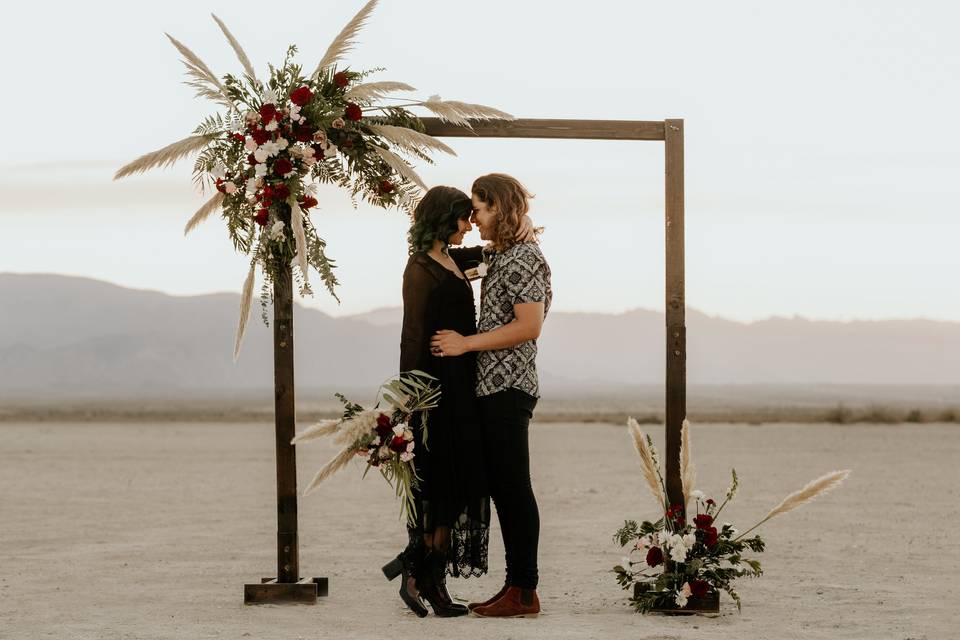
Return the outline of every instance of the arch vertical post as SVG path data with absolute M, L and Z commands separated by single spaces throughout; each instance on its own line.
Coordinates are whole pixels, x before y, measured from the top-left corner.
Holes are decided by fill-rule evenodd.
M 666 486 L 669 503 L 684 505 L 682 481 L 680 475 L 679 461 L 682 423 L 686 416 L 686 354 L 684 246 L 684 132 L 682 119 L 667 119 L 665 123 L 665 261 L 666 384 L 665 411 Z

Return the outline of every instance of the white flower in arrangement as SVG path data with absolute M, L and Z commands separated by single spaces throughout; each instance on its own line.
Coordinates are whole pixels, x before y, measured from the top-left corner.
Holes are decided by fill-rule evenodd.
M 289 146 L 289 142 L 285 138 L 281 137 L 277 139 L 276 143 L 278 146 L 280 150 L 285 150 Z
M 328 143 L 324 148 L 324 157 L 336 157 L 339 151 L 338 146 Z
M 697 501 L 702 501 L 705 496 L 704 492 L 698 489 L 696 489 L 691 492 L 690 497 Z
M 277 119 L 272 119 L 268 124 L 264 126 L 264 130 L 270 132 L 277 130 L 279 126 Z
M 339 117 L 332 121 L 331 126 L 336 129 L 341 129 L 345 126 L 345 122 L 343 118 Z
M 283 148 L 278 141 L 269 141 L 260 146 L 260 150 L 264 150 L 268 157 L 273 157 L 279 154 L 279 151 Z
M 688 553 L 688 549 L 683 536 L 678 534 L 674 534 L 669 537 L 667 543 L 671 559 L 676 562 L 684 562 Z
M 688 582 L 685 582 L 682 588 L 676 593 L 675 597 L 675 601 L 678 607 L 682 607 L 686 606 L 688 600 L 692 592 L 691 588 Z
M 404 425 L 400 424 L 398 424 L 393 427 L 393 430 L 394 436 L 402 436 L 405 430 Z
M 686 547 L 690 548 L 695 544 L 696 540 L 695 534 L 691 532 L 691 533 L 686 534 L 682 537 L 683 543 Z
M 257 182 L 257 178 L 253 177 L 247 179 L 245 187 L 248 194 L 252 194 L 256 191 L 258 187 Z
M 244 144 L 244 148 L 248 153 L 252 153 L 257 150 L 258 146 L 255 140 L 251 137 L 247 137 Z
M 266 162 L 270 155 L 268 150 L 266 144 L 259 147 L 253 154 L 256 161 L 261 164 Z M 259 164 L 258 167 L 259 170 Z
M 403 435 L 404 440 L 409 441 L 413 441 L 414 437 L 413 433 L 410 429 L 405 429 Z
M 268 170 L 267 165 L 262 163 L 256 165 L 255 170 L 255 175 L 259 178 L 261 178 L 267 174 Z
M 408 452 L 404 452 L 400 454 L 400 459 L 404 462 L 408 462 L 414 458 L 413 454 Z M 367 452 L 363 452 L 364 454 Z
M 327 142 L 327 137 L 324 131 L 317 131 L 313 136 L 313 141 L 321 144 Z
M 284 230 L 285 226 L 282 221 L 276 221 L 272 226 L 269 233 L 272 240 L 284 239 Z
M 277 93 L 273 90 L 268 88 L 263 91 L 261 95 L 262 100 L 264 104 L 276 104 L 277 100 Z
M 415 442 L 416 441 L 410 440 L 406 446 L 406 452 L 408 453 L 412 453 L 415 447 Z
M 237 192 L 237 187 L 235 183 L 231 181 L 228 181 L 222 184 L 225 193 L 228 195 L 232 195 Z
M 226 175 L 227 168 L 222 162 L 218 162 L 211 171 L 211 175 L 216 179 L 223 179 Z

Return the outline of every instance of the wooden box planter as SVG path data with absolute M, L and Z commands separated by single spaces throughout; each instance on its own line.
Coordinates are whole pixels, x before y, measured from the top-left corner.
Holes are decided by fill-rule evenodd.
M 668 615 L 690 615 L 700 613 L 719 613 L 719 591 L 712 591 L 702 598 L 698 598 L 693 596 L 689 597 L 686 605 L 682 607 L 673 606 L 668 608 L 655 608 L 651 609 L 651 613 L 660 613 Z M 634 584 L 634 597 L 640 597 L 638 595 L 649 589 L 649 585 L 639 582 Z

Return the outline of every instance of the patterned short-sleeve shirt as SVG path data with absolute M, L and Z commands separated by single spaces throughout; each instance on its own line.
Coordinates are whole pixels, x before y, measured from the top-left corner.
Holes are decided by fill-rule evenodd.
M 489 332 L 515 320 L 514 304 L 544 302 L 545 315 L 552 301 L 551 276 L 550 269 L 537 243 L 519 243 L 502 252 L 494 252 L 485 248 L 484 257 L 489 269 L 481 284 L 481 301 L 477 332 Z M 539 386 L 536 366 L 537 344 L 533 339 L 507 349 L 480 351 L 477 357 L 477 396 L 485 396 L 513 387 L 539 398 Z

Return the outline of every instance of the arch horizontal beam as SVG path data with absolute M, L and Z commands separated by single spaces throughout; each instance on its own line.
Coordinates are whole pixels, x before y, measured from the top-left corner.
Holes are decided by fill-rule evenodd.
M 420 118 L 426 126 L 426 134 L 437 137 L 482 137 L 527 138 L 588 139 L 617 140 L 642 140 L 665 141 L 665 121 L 598 120 L 542 119 L 493 120 L 472 122 L 473 129 L 442 121 L 437 117 Z

